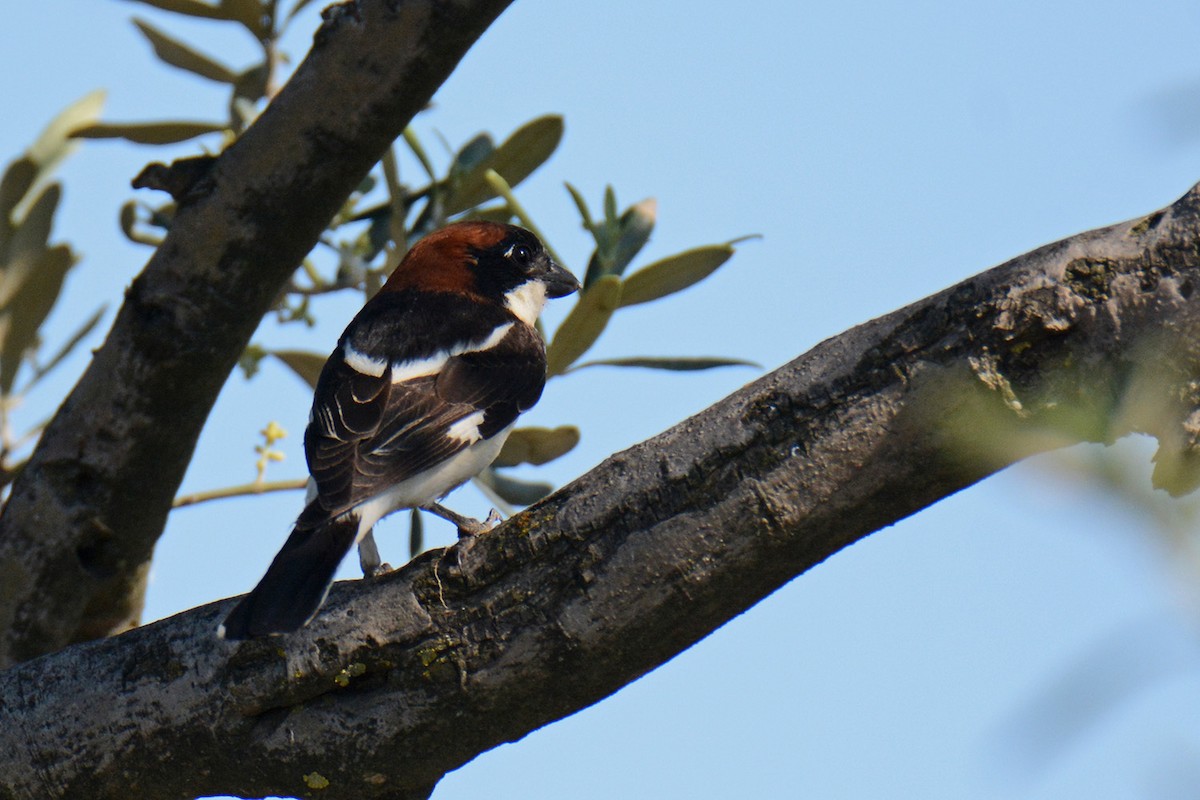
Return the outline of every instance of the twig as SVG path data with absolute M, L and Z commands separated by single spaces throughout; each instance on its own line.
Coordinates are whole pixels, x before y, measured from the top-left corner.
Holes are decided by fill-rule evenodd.
M 233 497 L 264 494 L 272 492 L 301 489 L 305 488 L 307 484 L 307 479 L 293 479 L 289 480 L 268 482 L 256 482 L 178 496 L 172 504 L 172 508 L 179 508 L 213 500 Z

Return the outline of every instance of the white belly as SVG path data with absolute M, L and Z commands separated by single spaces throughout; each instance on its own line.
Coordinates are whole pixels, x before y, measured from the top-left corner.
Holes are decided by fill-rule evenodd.
M 354 513 L 361 515 L 356 541 L 360 541 L 373 527 L 383 517 L 399 509 L 417 507 L 438 499 L 476 475 L 494 461 L 512 429 L 512 424 L 489 439 L 479 441 L 438 465 L 414 476 L 394 487 L 373 497 L 356 508 Z

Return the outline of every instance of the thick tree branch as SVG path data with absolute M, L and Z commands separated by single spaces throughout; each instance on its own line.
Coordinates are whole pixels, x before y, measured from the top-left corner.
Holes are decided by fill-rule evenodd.
M 13 489 L 0 525 L 0 666 L 130 627 L 138 621 L 146 567 L 203 424 L 219 390 L 264 313 L 345 198 L 455 67 L 462 55 L 512 0 L 359 0 L 332 7 L 308 57 L 259 120 L 217 160 L 194 173 L 179 193 L 184 199 L 170 233 L 131 287 L 104 345 L 53 420 Z
M 327 798 L 424 798 L 443 774 L 488 749 L 584 707 L 655 667 L 835 551 L 1033 452 L 1081 440 L 1108 441 L 1129 431 L 1148 431 L 1161 440 L 1157 479 L 1179 491 L 1194 486 L 1200 399 L 1200 193 L 1200 186 L 1165 211 L 1052 244 L 833 339 L 676 427 L 618 455 L 492 533 L 432 552 L 380 580 L 339 583 L 313 625 L 293 637 L 230 645 L 212 634 L 228 603 L 214 604 L 112 639 L 80 645 L 0 674 L 0 798 L 121 797 L 140 795 L 187 798 L 203 793 L 282 794 Z

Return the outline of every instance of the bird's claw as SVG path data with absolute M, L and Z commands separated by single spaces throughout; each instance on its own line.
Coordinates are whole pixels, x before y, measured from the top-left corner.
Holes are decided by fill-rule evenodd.
M 388 562 L 384 562 L 364 571 L 364 577 L 369 578 L 378 578 L 393 571 L 393 567 Z
M 464 518 L 458 521 L 457 525 L 458 531 L 458 535 L 460 539 L 466 538 L 489 532 L 500 524 L 502 519 L 498 511 L 494 507 L 483 522 L 474 519 Z

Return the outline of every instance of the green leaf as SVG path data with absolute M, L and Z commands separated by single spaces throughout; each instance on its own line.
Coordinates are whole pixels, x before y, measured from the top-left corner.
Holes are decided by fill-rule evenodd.
M 58 245 L 41 252 L 27 278 L 0 313 L 5 319 L 3 341 L 0 345 L 0 394 L 10 394 L 19 367 L 25 355 L 36 343 L 38 331 L 59 296 L 66 274 L 78 259 L 67 245 Z
M 451 182 L 463 180 L 473 172 L 477 170 L 482 171 L 486 170 L 486 165 L 495 152 L 495 145 L 490 135 L 486 133 L 480 133 L 468 142 L 460 149 L 450 167 L 449 174 Z
M 99 118 L 105 96 L 104 90 L 97 90 L 88 94 L 65 109 L 51 121 L 26 154 L 37 165 L 42 178 L 51 170 L 78 145 L 71 139 L 76 129 L 95 123 Z
M 493 492 L 502 500 L 515 506 L 528 506 L 539 501 L 551 493 L 554 489 L 553 483 L 526 481 L 509 477 L 489 468 L 477 475 L 475 479 Z
M 755 362 L 741 359 L 698 357 L 632 357 L 626 358 L 594 360 L 577 364 L 570 368 L 571 372 L 590 367 L 604 366 L 645 368 L 675 371 L 697 371 L 730 366 L 745 366 L 761 369 L 761 365 Z
M 227 125 L 223 123 L 173 121 L 156 123 L 100 123 L 84 126 L 73 133 L 74 137 L 95 139 L 114 138 L 121 138 L 135 143 L 157 145 L 177 143 L 211 133 L 227 131 Z
M 580 214 L 583 228 L 591 232 L 594 224 L 588 207 L 584 198 L 577 188 L 568 182 L 564 182 L 564 185 L 571 196 Z
M 12 163 L 9 168 L 14 173 L 5 172 L 5 185 L 0 191 L 3 196 L 2 207 L 8 217 L 0 216 L 0 223 L 6 219 L 19 220 L 24 216 L 39 187 L 48 182 L 55 166 L 79 145 L 70 138 L 74 128 L 94 122 L 98 118 L 105 96 L 103 91 L 95 91 L 85 96 L 65 109 L 49 123 L 22 159 Z M 30 180 L 29 165 L 33 166 L 33 176 Z
M 593 345 L 605 328 L 612 314 L 621 305 L 622 291 L 621 279 L 616 276 L 608 275 L 600 278 L 591 286 L 582 291 L 577 302 L 555 333 L 547 351 L 548 375 L 561 374 Z
M 654 198 L 647 198 L 627 209 L 620 218 L 620 232 L 614 248 L 610 269 L 612 274 L 622 275 L 629 264 L 647 243 L 652 232 L 656 221 L 657 205 Z
M 27 155 L 10 163 L 0 181 L 0 237 L 7 237 L 13 211 L 24 197 L 38 176 L 37 164 Z
M 624 283 L 621 299 L 621 307 L 649 302 L 685 289 L 711 274 L 731 257 L 735 251 L 731 244 L 700 247 L 674 255 L 648 265 L 629 276 Z
M 289 23 L 305 8 L 313 2 L 313 0 L 298 0 L 298 1 L 287 14 L 284 24 L 285 26 Z
M 492 464 L 497 467 L 511 467 L 523 464 L 542 465 L 558 458 L 570 451 L 579 443 L 580 433 L 577 427 L 568 425 L 555 428 L 534 427 L 520 428 L 511 432 L 500 453 Z
M 196 0 L 130 0 L 134 2 L 140 2 L 167 11 L 194 17 L 231 21 L 238 21 L 230 9 L 223 8 L 224 3 L 218 6 Z
M 309 351 L 287 350 L 270 351 L 270 354 L 279 359 L 311 387 L 315 389 L 322 369 L 329 356 Z
M 239 77 L 237 72 L 161 31 L 142 19 L 135 17 L 132 21 L 150 43 L 159 59 L 167 64 L 216 82 L 231 84 L 236 83 Z
M 268 11 L 269 5 L 273 17 L 275 2 L 270 0 L 266 3 L 261 0 L 220 0 L 219 6 L 222 12 L 227 15 L 227 19 L 239 22 L 253 35 L 260 40 L 267 38 L 271 33 Z
M 478 219 L 491 221 L 501 223 L 509 223 L 513 218 L 513 213 L 506 203 L 504 204 L 477 208 L 472 210 L 468 216 L 472 219 Z
M 163 237 L 140 231 L 137 227 L 140 221 L 137 213 L 139 206 L 138 201 L 130 200 L 122 205 L 119 214 L 119 225 L 123 233 L 133 242 L 156 247 L 163 241 Z
M 3 260 L 0 264 L 0 307 L 6 305 L 25 282 L 36 261 L 47 247 L 53 223 L 53 217 L 61 197 L 61 186 L 53 182 L 39 194 L 20 223 L 11 230 L 11 235 L 3 250 Z
M 563 118 L 559 115 L 547 115 L 530 121 L 513 132 L 505 141 L 469 170 L 462 173 L 446 201 L 446 214 L 456 214 L 494 198 L 498 195 L 485 178 L 489 168 L 502 176 L 510 187 L 515 187 L 550 158 L 561 140 L 564 129 Z

